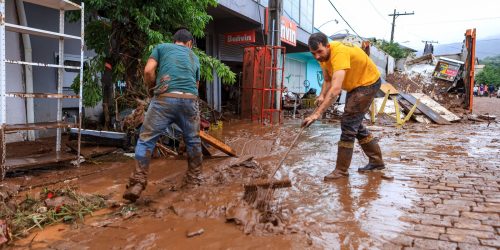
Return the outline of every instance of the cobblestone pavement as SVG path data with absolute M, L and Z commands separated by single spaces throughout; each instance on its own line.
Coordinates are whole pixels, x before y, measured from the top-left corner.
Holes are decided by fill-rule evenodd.
M 405 215 L 399 219 L 406 222 L 411 226 L 403 234 L 391 240 L 392 244 L 385 246 L 397 249 L 414 249 L 500 249 L 500 143 L 498 124 L 488 127 L 484 125 L 474 125 L 470 126 L 456 125 L 446 127 L 433 127 L 422 133 L 415 133 L 417 130 L 402 134 L 394 141 L 397 146 L 389 150 L 397 150 L 400 154 L 400 161 L 414 162 L 414 166 L 424 170 L 423 174 L 407 174 L 411 179 L 410 187 L 416 189 L 419 198 L 414 201 L 414 206 L 406 211 Z M 415 148 L 415 142 L 422 144 Z

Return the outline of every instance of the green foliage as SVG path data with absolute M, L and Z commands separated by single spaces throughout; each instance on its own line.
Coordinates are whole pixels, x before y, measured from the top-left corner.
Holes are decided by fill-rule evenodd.
M 89 88 L 99 88 L 93 83 L 104 70 L 104 61 L 110 63 L 113 67 L 113 82 L 124 80 L 127 85 L 127 89 L 120 101 L 133 100 L 138 97 L 142 99 L 148 95 L 143 83 L 142 71 L 153 47 L 158 44 L 172 41 L 172 37 L 175 30 L 181 27 L 187 27 L 197 39 L 203 37 L 206 24 L 212 19 L 206 12 L 206 8 L 217 5 L 217 0 L 116 0 L 112 1 L 106 0 L 86 0 L 85 5 L 85 21 L 86 25 L 85 34 L 87 49 L 94 50 L 100 63 L 91 64 L 88 70 L 92 76 L 84 76 L 85 80 L 93 81 L 85 84 L 83 89 L 94 95 L 90 97 L 84 94 L 84 99 L 90 98 L 92 100 L 84 100 L 85 104 L 95 105 L 96 97 L 102 97 L 97 90 L 90 91 Z M 201 51 L 195 50 L 196 54 L 200 57 L 202 79 L 213 80 L 213 71 L 217 72 L 224 84 L 233 84 L 236 80 L 236 76 L 228 67 L 216 59 L 208 56 Z M 75 12 L 69 15 L 70 20 L 79 20 L 79 13 Z
M 485 65 L 484 69 L 476 76 L 476 84 L 488 84 L 486 85 L 492 84 L 496 86 L 496 87 L 500 87 L 500 56 L 495 56 L 497 57 L 489 57 L 484 59 L 482 63 L 486 64 Z
M 209 81 L 213 81 L 213 68 L 219 77 L 221 77 L 223 84 L 231 85 L 235 83 L 236 79 L 236 74 L 230 70 L 228 66 L 222 63 L 218 60 L 212 57 L 207 55 L 202 51 L 196 48 L 194 51 L 200 59 L 201 68 L 200 72 L 203 79 Z
M 90 60 L 87 65 L 84 69 L 83 82 L 83 94 L 84 98 L 83 101 L 83 105 L 87 107 L 95 107 L 102 99 L 102 89 L 100 86 L 100 76 L 95 72 L 100 72 L 100 69 L 104 69 L 103 60 L 98 56 Z M 80 83 L 80 74 L 74 79 L 71 87 L 75 93 L 79 93 Z
M 388 42 L 384 40 L 379 40 L 374 42 L 374 45 L 394 58 L 397 59 L 405 58 L 413 54 L 413 52 L 400 46 L 398 43 L 394 43 Z

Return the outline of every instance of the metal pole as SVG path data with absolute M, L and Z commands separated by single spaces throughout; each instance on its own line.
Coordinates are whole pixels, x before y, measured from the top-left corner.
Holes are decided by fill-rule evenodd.
M 62 89 L 64 77 L 64 68 L 58 68 L 58 80 L 57 93 L 62 95 Z M 59 65 L 62 66 L 64 65 L 64 38 L 60 37 L 59 40 Z M 60 13 L 59 18 L 59 33 L 64 34 L 65 11 L 62 9 L 58 12 Z M 57 101 L 57 121 L 58 123 L 62 121 L 62 99 L 58 98 Z M 61 128 L 57 128 L 56 154 L 61 151 Z
M 78 138 L 77 163 L 77 167 L 80 167 L 80 163 L 81 143 L 81 138 L 82 116 L 83 94 L 83 84 L 84 62 L 84 49 L 85 45 L 84 38 L 84 2 L 82 2 L 81 5 L 81 42 L 80 63 L 80 74 L 79 103 L 79 108 L 78 129 Z
M 6 145 L 4 131 L 4 126 L 6 123 L 6 92 L 5 59 L 5 48 L 6 50 L 5 41 L 5 0 L 0 0 L 0 137 L 1 157 L 0 162 L 1 180 L 5 176 L 5 172 L 7 171 L 5 164 L 6 160 Z

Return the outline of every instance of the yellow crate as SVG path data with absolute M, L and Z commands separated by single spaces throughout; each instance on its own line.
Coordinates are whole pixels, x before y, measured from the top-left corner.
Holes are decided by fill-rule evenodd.
M 302 107 L 305 108 L 310 108 L 314 107 L 314 105 L 315 99 L 313 98 L 309 99 L 302 99 Z

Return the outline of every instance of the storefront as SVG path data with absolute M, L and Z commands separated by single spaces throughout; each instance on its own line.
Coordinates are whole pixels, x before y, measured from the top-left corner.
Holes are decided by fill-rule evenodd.
M 202 83 L 200 87 L 200 97 L 206 101 L 217 110 L 223 110 L 221 108 L 238 109 L 239 89 L 241 85 L 241 77 L 243 66 L 243 58 L 244 48 L 251 45 L 265 45 L 268 32 L 266 13 L 267 1 L 243 0 L 239 1 L 219 0 L 218 6 L 207 11 L 214 18 L 207 26 L 205 39 L 197 41 L 198 47 L 210 55 L 217 58 L 230 67 L 237 75 L 237 82 L 232 86 L 223 85 L 220 79 L 216 78 L 210 82 Z M 308 75 L 312 78 L 313 74 L 308 74 L 310 64 L 300 58 L 293 58 L 295 53 L 308 52 L 307 41 L 313 30 L 313 18 L 314 0 L 284 0 L 284 11 L 281 21 L 280 29 L 282 46 L 286 48 L 287 57 L 291 57 L 285 61 L 285 72 L 299 72 L 289 77 L 289 81 L 299 92 L 299 85 L 304 83 Z M 308 79 L 314 87 L 317 80 L 313 82 Z

